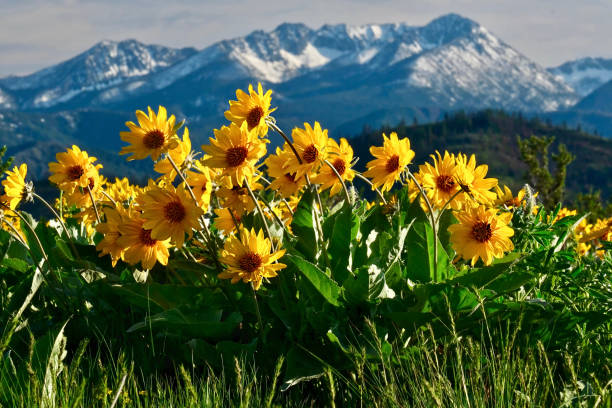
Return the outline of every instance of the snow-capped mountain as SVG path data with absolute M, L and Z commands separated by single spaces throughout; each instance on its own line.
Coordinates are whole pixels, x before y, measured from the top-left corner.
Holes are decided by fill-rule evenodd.
M 10 77 L 0 80 L 0 84 L 8 91 L 15 95 L 14 99 L 18 99 L 22 108 L 31 109 L 52 107 L 61 103 L 66 102 L 85 92 L 98 91 L 112 87 L 133 79 L 142 77 L 166 68 L 188 57 L 196 52 L 194 48 L 174 49 L 157 45 L 146 45 L 134 40 L 118 41 L 102 41 L 86 51 L 67 61 L 42 70 L 30 75 L 19 77 Z
M 589 57 L 566 62 L 558 67 L 549 68 L 549 72 L 563 80 L 568 84 L 581 96 L 585 96 L 612 79 L 612 59 L 598 58 L 594 58 Z
M 234 89 L 259 81 L 274 89 L 277 100 L 285 105 L 277 113 L 293 120 L 331 120 L 330 126 L 372 113 L 376 109 L 435 107 L 439 109 L 475 109 L 488 107 L 530 111 L 547 111 L 568 107 L 577 101 L 577 95 L 564 82 L 518 52 L 472 20 L 450 13 L 419 28 L 405 24 L 326 25 L 314 30 L 302 24 L 283 24 L 269 32 L 255 31 L 246 36 L 218 42 L 198 52 L 143 45 L 133 41 L 117 43 L 104 42 L 69 61 L 22 78 L 6 78 L 0 82 L 20 109 L 67 109 L 89 107 L 132 110 L 143 105 L 163 103 L 197 119 L 219 118 Z

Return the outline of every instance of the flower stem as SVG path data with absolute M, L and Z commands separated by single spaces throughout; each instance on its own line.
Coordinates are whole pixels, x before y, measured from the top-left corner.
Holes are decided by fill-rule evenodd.
M 200 217 L 200 221 L 205 231 L 204 235 L 201 230 L 197 230 L 209 247 L 209 251 L 212 253 L 212 257 L 217 267 L 218 272 L 221 272 L 222 268 L 218 260 L 217 253 L 217 248 L 216 244 L 208 227 L 203 216 Z M 167 154 L 167 158 L 178 175 L 184 183 L 186 188 L 188 191 L 195 204 L 195 205 L 199 207 L 198 201 L 191 187 L 188 183 L 185 177 L 169 154 Z
M 290 139 L 287 136 L 276 124 L 270 121 L 266 121 L 267 125 L 269 126 L 283 137 L 283 138 L 287 143 L 293 152 L 299 163 L 302 164 L 302 160 Z
M 104 196 L 110 200 L 117 209 L 118 205 L 116 201 L 106 192 L 102 189 L 100 189 L 100 190 Z
M 49 262 L 48 257 L 40 240 L 37 234 L 34 229 L 20 212 L 16 210 L 11 210 L 14 213 L 18 216 L 29 231 L 31 232 L 35 239 L 43 257 L 48 264 Z M 10 210 L 10 209 L 11 208 L 5 205 L 5 204 L 0 202 L 0 206 L 1 205 Z
M 368 178 L 357 172 L 355 172 L 356 177 L 357 177 L 371 186 L 372 189 L 375 190 L 382 201 L 386 206 L 387 202 L 382 192 L 372 184 L 372 183 Z
M 330 168 L 336 176 L 342 185 L 346 200 L 349 205 L 353 205 L 352 204 L 349 193 L 342 177 L 334 166 L 328 160 L 324 160 L 324 161 Z
M 446 202 L 438 214 L 436 219 L 436 223 L 439 224 L 439 223 L 441 216 L 446 209 L 450 204 L 462 191 L 460 188 L 447 202 Z
M 21 236 L 19 232 L 16 228 L 11 222 L 4 218 L 3 222 L 6 223 L 13 232 L 13 237 L 21 243 L 29 250 L 29 246 L 27 244 Z
M 255 289 L 253 284 L 251 281 L 251 286 L 255 307 L 255 309 L 258 320 L 260 332 L 263 336 L 263 323 L 259 307 Z
M 270 240 L 271 246 L 273 252 L 275 251 L 275 247 L 271 233 L 264 213 L 260 205 L 249 184 L 247 180 L 245 178 L 244 183 L 246 187 L 252 200 L 256 206 L 259 213 L 263 222 L 267 235 Z
M 48 208 L 58 221 L 62 227 L 66 235 L 69 244 L 76 257 L 80 260 L 80 256 L 74 244 L 72 237 L 71 237 L 65 224 L 63 221 L 63 219 L 55 210 L 46 200 L 36 193 L 32 192 L 33 197 L 37 198 L 40 201 Z M 62 206 L 62 201 L 60 201 L 60 209 Z
M 419 190 L 427 206 L 429 213 L 434 239 L 434 247 L 433 245 L 434 253 L 434 271 L 433 281 L 436 282 L 438 281 L 438 272 L 437 268 L 438 258 L 438 235 L 436 221 L 433 211 L 433 208 L 423 188 L 410 171 L 406 170 L 408 175 L 415 184 Z
M 92 204 L 96 217 L 98 223 L 101 223 L 101 219 L 97 208 L 96 202 L 94 198 L 93 194 L 89 185 L 88 184 L 87 189 L 88 193 L 90 197 Z

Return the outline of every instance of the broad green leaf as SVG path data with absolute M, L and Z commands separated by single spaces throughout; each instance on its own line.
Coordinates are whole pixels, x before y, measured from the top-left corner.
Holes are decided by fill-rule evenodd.
M 349 274 L 348 268 L 350 253 L 350 244 L 356 237 L 360 222 L 359 218 L 353 214 L 352 207 L 346 202 L 339 211 L 334 216 L 333 230 L 329 241 L 328 254 L 330 258 L 332 273 L 335 279 L 340 282 L 344 281 Z
M 339 306 L 339 298 L 341 293 L 341 289 L 337 284 L 315 265 L 296 255 L 286 255 L 285 259 L 287 259 L 294 264 L 301 273 L 329 303 L 335 306 Z
M 241 314 L 236 312 L 231 313 L 224 321 L 220 320 L 221 310 L 203 310 L 199 311 L 189 310 L 184 312 L 178 308 L 161 312 L 145 319 L 145 321 L 134 324 L 126 331 L 129 333 L 147 328 L 168 330 L 171 332 L 180 332 L 187 336 L 211 339 L 222 339 L 229 338 L 238 327 L 242 320 Z
M 293 233 L 297 238 L 294 244 L 295 249 L 309 259 L 317 259 L 317 243 L 318 239 L 316 232 L 314 217 L 317 216 L 314 206 L 314 194 L 310 189 L 306 189 L 293 215 L 291 226 Z

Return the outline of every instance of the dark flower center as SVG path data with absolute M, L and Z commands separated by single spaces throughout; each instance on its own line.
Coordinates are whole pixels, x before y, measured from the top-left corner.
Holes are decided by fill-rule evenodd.
M 398 170 L 399 166 L 399 156 L 397 155 L 392 155 L 388 160 L 385 167 L 388 173 L 392 173 Z
M 508 207 L 519 207 L 520 205 L 520 200 L 517 199 L 519 198 L 514 197 L 514 198 L 506 200 L 504 204 Z
M 295 173 L 287 173 L 283 175 L 285 176 L 285 178 L 290 181 L 290 182 L 295 183 Z
M 246 118 L 248 129 L 251 130 L 255 127 L 259 125 L 261 119 L 264 114 L 264 113 L 263 109 L 259 106 L 257 106 L 252 109 L 249 112 Z
M 439 175 L 436 180 L 436 184 L 438 188 L 439 189 L 446 193 L 448 193 L 452 190 L 455 185 L 455 183 L 452 177 L 447 175 Z
M 340 158 L 337 158 L 332 164 L 334 165 L 333 166 L 338 173 L 339 175 L 343 175 L 346 170 L 346 165 L 344 160 Z
M 238 196 L 246 195 L 247 193 L 247 192 L 246 188 L 237 186 L 233 186 L 232 189 L 233 193 Z
M 319 153 L 317 149 L 314 145 L 315 144 L 312 144 L 305 148 L 302 156 L 303 160 L 307 163 L 313 163 L 317 158 Z
M 242 256 L 239 261 L 240 268 L 245 271 L 252 274 L 255 270 L 261 266 L 262 262 L 260 255 L 251 252 Z
M 154 246 L 157 242 L 157 240 L 151 238 L 151 230 L 141 229 L 140 236 L 140 240 L 143 245 L 148 246 Z
M 473 226 L 472 231 L 472 237 L 477 241 L 483 243 L 489 241 L 492 235 L 491 225 L 487 222 L 479 221 Z
M 165 140 L 165 136 L 163 132 L 159 130 L 155 129 L 155 130 L 150 131 L 146 134 L 143 139 L 143 145 L 148 149 L 157 149 L 161 148 L 164 144 Z
M 94 190 L 93 189 L 95 186 L 95 182 L 93 178 L 91 177 L 89 178 L 88 179 L 89 183 L 88 185 L 90 190 Z
M 79 179 L 84 174 L 84 170 L 82 166 L 78 165 L 76 165 L 68 168 L 67 173 L 68 179 L 71 181 L 75 181 Z
M 236 167 L 242 164 L 246 159 L 248 155 L 248 151 L 247 147 L 243 146 L 236 146 L 229 148 L 226 152 L 226 160 L 228 167 Z
M 184 205 L 179 201 L 173 201 L 165 205 L 164 210 L 164 214 L 166 219 L 172 223 L 180 223 L 184 219 L 186 215 L 186 211 Z

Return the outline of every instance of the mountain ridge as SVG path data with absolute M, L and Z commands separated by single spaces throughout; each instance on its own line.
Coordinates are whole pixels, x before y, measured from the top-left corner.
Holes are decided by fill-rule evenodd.
M 405 88 L 402 105 L 406 105 L 411 97 L 417 97 L 412 106 L 440 106 L 444 108 L 481 108 L 493 106 L 514 110 L 551 110 L 570 107 L 578 98 L 566 84 L 492 34 L 475 21 L 456 14 L 448 14 L 439 17 L 422 26 L 413 26 L 403 23 L 367 24 L 329 24 L 313 29 L 301 23 L 284 23 L 270 31 L 256 30 L 245 36 L 220 41 L 201 50 L 149 46 L 132 40 L 117 43 L 102 42 L 74 58 L 26 77 L 12 77 L 0 79 L 0 84 L 8 93 L 4 98 L 8 104 L 23 110 L 63 110 L 85 107 L 127 110 L 147 100 L 177 106 L 183 113 L 204 116 L 213 112 L 201 112 L 201 106 L 212 101 L 230 88 L 244 87 L 245 83 L 260 81 L 277 88 L 279 97 L 299 103 L 299 93 L 284 85 L 319 77 L 338 90 L 336 100 L 345 99 L 343 92 L 360 89 L 364 92 L 376 91 L 374 77 L 380 81 L 379 85 L 390 89 Z M 61 87 L 44 88 L 48 75 L 77 61 L 83 65 L 83 55 L 98 55 L 97 48 L 109 54 L 90 64 L 94 66 L 100 65 L 103 69 L 86 71 L 83 79 L 71 88 L 70 78 L 83 76 L 79 71 L 65 77 Z M 114 48 L 121 49 L 120 61 L 132 61 L 132 65 L 110 64 L 108 60 Z M 159 47 L 172 56 L 159 64 L 151 47 Z M 351 81 L 342 81 L 348 71 L 352 77 Z M 477 87 L 479 83 L 487 83 L 488 90 Z M 175 93 L 182 89 L 189 90 L 185 95 Z M 218 114 L 218 103 L 213 110 Z

